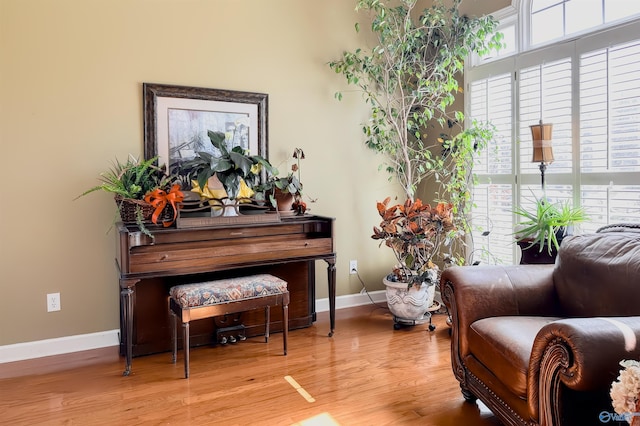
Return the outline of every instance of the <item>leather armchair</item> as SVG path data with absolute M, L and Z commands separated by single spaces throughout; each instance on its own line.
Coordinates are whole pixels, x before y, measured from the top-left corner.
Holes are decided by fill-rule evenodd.
M 640 233 L 638 229 L 615 227 L 602 232 L 564 238 L 555 265 L 462 266 L 446 269 L 441 276 L 442 297 L 452 317 L 451 359 L 453 371 L 467 401 L 482 400 L 505 425 L 601 425 L 600 415 L 614 414 L 609 394 L 610 387 L 621 369 L 619 362 L 624 359 L 640 359 Z

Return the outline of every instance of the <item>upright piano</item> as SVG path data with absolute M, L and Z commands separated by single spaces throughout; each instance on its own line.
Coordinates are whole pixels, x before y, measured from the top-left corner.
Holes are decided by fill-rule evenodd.
M 330 323 L 329 337 L 333 335 L 335 326 L 336 260 L 333 236 L 334 219 L 320 216 L 284 216 L 280 222 L 241 224 L 224 226 L 181 229 L 175 228 L 152 229 L 153 238 L 146 235 L 135 225 L 119 223 L 117 227 L 116 262 L 119 272 L 120 298 L 120 353 L 126 357 L 125 376 L 131 373 L 132 357 L 171 350 L 171 334 L 167 300 L 169 287 L 176 284 L 258 273 L 270 273 L 287 281 L 291 297 L 289 308 L 289 328 L 309 327 L 316 318 L 315 305 L 315 260 L 324 260 L 327 264 Z M 204 321 L 193 324 L 193 344 L 206 344 L 214 341 L 213 325 Z M 243 314 L 243 322 L 247 327 L 247 335 L 254 335 L 263 330 L 264 318 L 256 311 Z M 283 329 L 280 314 L 275 311 L 270 324 L 274 331 Z

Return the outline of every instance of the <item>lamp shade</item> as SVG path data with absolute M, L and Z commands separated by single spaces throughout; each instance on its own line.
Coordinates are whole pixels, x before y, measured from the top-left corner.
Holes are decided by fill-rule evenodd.
M 543 124 L 542 119 L 539 124 L 533 125 L 530 126 L 533 142 L 533 151 L 532 162 L 551 163 L 554 161 L 552 146 L 551 144 L 552 140 L 552 134 L 553 124 L 549 123 Z

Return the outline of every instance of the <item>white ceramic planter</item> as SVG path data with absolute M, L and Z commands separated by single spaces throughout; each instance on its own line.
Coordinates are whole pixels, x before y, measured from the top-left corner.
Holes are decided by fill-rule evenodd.
M 399 319 L 404 320 L 419 320 L 423 319 L 429 308 L 433 303 L 436 289 L 436 285 L 427 285 L 423 283 L 419 288 L 415 286 L 408 287 L 407 283 L 401 282 L 393 282 L 384 278 L 383 282 L 386 288 L 386 295 L 388 307 L 393 315 Z

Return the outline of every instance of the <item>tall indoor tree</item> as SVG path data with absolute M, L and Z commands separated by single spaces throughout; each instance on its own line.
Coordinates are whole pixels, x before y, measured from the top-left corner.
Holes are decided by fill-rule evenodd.
M 357 0 L 356 11 L 367 11 L 371 17 L 371 31 L 377 38 L 377 44 L 371 48 L 344 52 L 341 59 L 328 63 L 332 69 L 346 78 L 348 83 L 358 87 L 370 108 L 370 118 L 363 126 L 367 146 L 386 156 L 383 166 L 401 185 L 408 200 L 414 201 L 418 185 L 427 178 L 433 178 L 440 188 L 435 198 L 453 204 L 456 220 L 462 229 L 466 229 L 466 213 L 469 209 L 471 175 L 475 152 L 484 148 L 493 135 L 493 127 L 488 123 L 471 122 L 464 126 L 464 113 L 453 108 L 455 97 L 462 92 L 460 82 L 465 61 L 473 53 L 482 56 L 500 47 L 502 35 L 496 32 L 497 23 L 491 16 L 471 17 L 461 15 L 459 11 L 460 0 L 451 0 L 449 7 L 439 0 L 420 12 L 416 10 L 417 0 Z M 342 93 L 338 92 L 335 97 L 342 100 Z M 356 32 L 361 30 L 356 23 Z
M 334 71 L 344 75 L 349 83 L 360 89 L 371 109 L 369 121 L 363 125 L 367 147 L 387 155 L 386 169 L 397 177 L 408 198 L 413 198 L 418 184 L 426 177 L 442 171 L 444 167 L 442 161 L 465 145 L 472 152 L 480 148 L 479 144 L 492 136 L 490 126 L 474 123 L 455 135 L 439 139 L 443 145 L 441 150 L 434 150 L 428 141 L 438 141 L 438 138 L 429 138 L 429 130 L 436 122 L 441 127 L 437 133 L 450 132 L 455 125 L 461 126 L 465 118 L 462 111 L 451 110 L 456 95 L 462 91 L 459 82 L 465 61 L 471 53 L 483 55 L 500 46 L 501 34 L 495 32 L 497 22 L 490 16 L 476 18 L 459 15 L 460 0 L 453 0 L 451 7 L 446 7 L 441 0 L 437 0 L 418 15 L 414 10 L 418 0 L 397 0 L 395 7 L 378 0 L 359 0 L 355 9 L 368 11 L 371 16 L 371 31 L 377 38 L 378 44 L 369 50 L 357 49 L 352 52 L 344 52 L 341 59 L 328 63 Z M 335 97 L 342 99 L 340 91 Z M 356 23 L 356 32 L 361 30 Z

